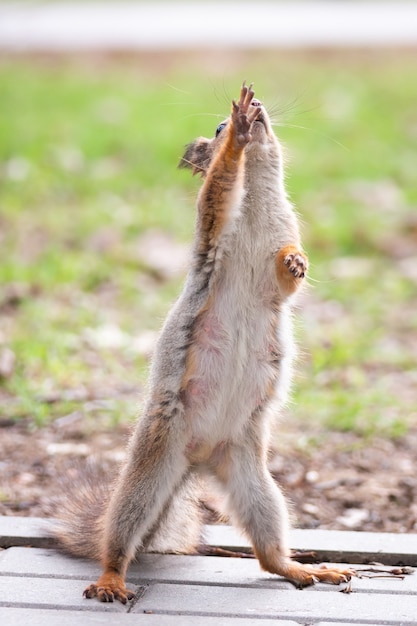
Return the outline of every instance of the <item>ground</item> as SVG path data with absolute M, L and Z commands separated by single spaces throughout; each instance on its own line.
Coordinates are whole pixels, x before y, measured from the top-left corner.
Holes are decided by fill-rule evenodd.
M 415 471 L 415 451 L 417 447 L 417 432 L 410 432 L 401 441 L 375 437 L 367 441 L 352 433 L 321 432 L 311 431 L 311 438 L 305 428 L 297 428 L 282 424 L 283 436 L 278 450 L 271 455 L 270 468 L 292 503 L 296 526 L 304 528 L 347 529 L 395 532 L 417 532 L 417 479 Z M 33 429 L 24 422 L 15 424 L 4 422 L 0 432 L 0 471 L 2 490 L 1 515 L 51 516 L 51 498 L 61 497 L 62 476 L 75 478 L 90 455 L 104 462 L 110 477 L 122 458 L 130 427 L 122 425 L 110 430 L 98 425 L 98 431 L 92 432 L 92 423 L 86 423 L 81 414 L 74 414 L 45 428 Z M 210 498 L 207 505 L 212 507 L 213 503 Z

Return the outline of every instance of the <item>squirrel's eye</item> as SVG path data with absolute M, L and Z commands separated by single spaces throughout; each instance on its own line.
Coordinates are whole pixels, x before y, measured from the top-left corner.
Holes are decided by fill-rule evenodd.
M 215 136 L 217 137 L 224 128 L 225 128 L 226 124 L 224 123 L 223 123 L 219 125 L 216 130 Z

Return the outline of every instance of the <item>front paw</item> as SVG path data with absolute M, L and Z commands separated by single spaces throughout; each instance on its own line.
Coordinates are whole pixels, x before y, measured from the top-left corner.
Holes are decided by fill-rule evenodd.
M 232 121 L 235 139 L 238 145 L 243 146 L 250 141 L 250 129 L 252 124 L 262 109 L 253 102 L 254 92 L 252 89 L 253 84 L 251 83 L 248 88 L 244 82 L 241 89 L 240 98 L 237 104 L 234 99 L 232 103 Z
M 308 269 L 308 260 L 306 255 L 300 251 L 297 245 L 290 244 L 282 248 L 276 255 L 276 273 L 280 289 L 284 296 L 288 296 L 297 291 L 301 286 Z
M 307 272 L 308 268 L 308 260 L 306 256 L 301 252 L 291 252 L 284 257 L 283 262 L 285 266 L 292 275 L 296 278 L 304 278 Z

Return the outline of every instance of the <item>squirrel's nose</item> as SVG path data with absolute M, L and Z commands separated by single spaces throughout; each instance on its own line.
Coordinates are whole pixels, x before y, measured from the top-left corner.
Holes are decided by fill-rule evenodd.
M 252 105 L 256 107 L 258 107 L 262 106 L 262 102 L 256 99 L 253 99 L 251 102 Z

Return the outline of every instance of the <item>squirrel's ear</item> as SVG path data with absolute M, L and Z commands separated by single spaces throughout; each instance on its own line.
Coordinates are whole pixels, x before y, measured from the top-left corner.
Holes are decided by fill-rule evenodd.
M 192 169 L 194 175 L 198 173 L 204 177 L 206 175 L 213 153 L 212 141 L 203 137 L 199 137 L 193 142 L 187 145 L 185 152 L 180 161 L 178 167 L 181 168 L 187 168 Z

